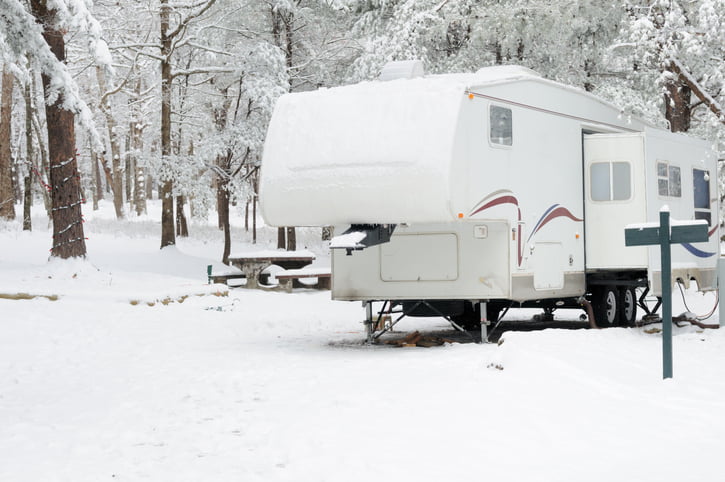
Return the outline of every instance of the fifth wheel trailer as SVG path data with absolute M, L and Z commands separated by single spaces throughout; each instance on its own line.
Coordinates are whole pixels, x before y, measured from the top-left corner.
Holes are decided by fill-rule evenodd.
M 495 321 L 500 311 L 511 304 L 540 306 L 546 310 L 579 305 L 585 298 L 591 301 L 597 323 L 602 326 L 632 323 L 636 313 L 635 287 L 661 295 L 661 273 L 657 248 L 624 246 L 624 228 L 629 224 L 655 221 L 661 208 L 668 207 L 674 220 L 704 219 L 709 225 L 709 242 L 673 246 L 673 280 L 696 281 L 700 290 L 716 290 L 719 247 L 716 154 L 708 142 L 656 129 L 586 92 L 545 79 L 531 70 L 514 66 L 485 67 L 474 74 L 416 76 L 285 95 L 278 101 L 269 127 L 261 170 L 260 206 L 267 224 L 279 226 L 335 226 L 338 236 L 333 243 L 332 268 L 332 297 L 337 300 L 393 302 L 409 315 L 445 315 L 462 324 L 473 325 L 482 320 Z

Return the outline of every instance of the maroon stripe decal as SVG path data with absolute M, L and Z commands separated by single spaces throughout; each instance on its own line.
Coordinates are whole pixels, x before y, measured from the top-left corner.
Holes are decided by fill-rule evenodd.
M 518 206 L 518 201 L 515 196 L 510 195 L 506 196 L 503 196 L 499 198 L 493 200 L 487 203 L 481 207 L 472 212 L 470 216 L 472 216 L 487 209 L 498 205 L 505 204 L 512 204 Z
M 545 225 L 554 219 L 560 217 L 565 217 L 578 222 L 584 221 L 582 219 L 578 218 L 572 214 L 569 210 L 563 207 L 558 207 L 548 214 L 544 220 L 540 223 L 535 232 L 537 232 Z

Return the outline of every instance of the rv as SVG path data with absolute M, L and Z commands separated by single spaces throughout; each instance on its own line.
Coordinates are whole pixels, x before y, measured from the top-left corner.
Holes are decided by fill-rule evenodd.
M 658 247 L 625 247 L 624 232 L 627 225 L 657 221 L 659 211 L 665 207 L 676 220 L 704 220 L 710 228 L 708 242 L 675 245 L 672 249 L 672 282 L 696 280 L 699 290 L 716 290 L 719 248 L 716 156 L 711 143 L 657 129 L 587 92 L 542 78 L 534 71 L 514 66 L 485 67 L 474 74 L 421 75 L 420 64 L 412 62 L 386 68 L 388 79 L 283 96 L 278 102 L 269 127 L 261 170 L 260 204 L 265 222 L 278 226 L 335 226 L 338 237 L 332 240 L 332 299 L 365 302 L 371 323 L 372 303 L 382 301 L 400 307 L 407 316 L 445 316 L 459 326 L 472 327 L 492 322 L 509 306 L 539 306 L 549 315 L 557 308 L 589 305 L 599 327 L 634 323 L 638 305 L 649 311 L 637 289 L 659 296 L 662 284 Z

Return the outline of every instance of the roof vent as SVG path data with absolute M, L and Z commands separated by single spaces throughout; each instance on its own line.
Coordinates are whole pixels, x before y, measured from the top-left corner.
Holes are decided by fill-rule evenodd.
M 410 79 L 425 76 L 424 67 L 422 61 L 418 60 L 408 60 L 404 61 L 395 61 L 389 62 L 383 67 L 378 80 L 385 81 L 400 79 Z

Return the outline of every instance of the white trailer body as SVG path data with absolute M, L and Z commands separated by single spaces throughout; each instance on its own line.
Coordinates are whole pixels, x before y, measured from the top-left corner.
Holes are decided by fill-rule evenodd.
M 645 280 L 659 293 L 659 266 L 657 249 L 624 247 L 624 227 L 628 224 L 655 220 L 661 207 L 668 204 L 674 219 L 708 219 L 712 227 L 710 242 L 673 249 L 673 276 L 697 280 L 701 289 L 714 289 L 719 237 L 716 184 L 716 157 L 707 143 L 653 129 L 586 92 L 546 80 L 531 71 L 517 67 L 491 67 L 474 74 L 445 75 L 385 82 L 371 82 L 315 92 L 285 95 L 278 103 L 269 130 L 262 166 L 260 204 L 265 221 L 272 225 L 339 226 L 338 233 L 350 225 L 397 225 L 390 241 L 359 251 L 334 250 L 332 260 L 332 298 L 344 300 L 443 300 L 513 302 L 549 301 L 560 304 L 589 293 L 604 298 L 603 287 L 618 292 Z M 681 187 L 676 190 L 677 168 Z

